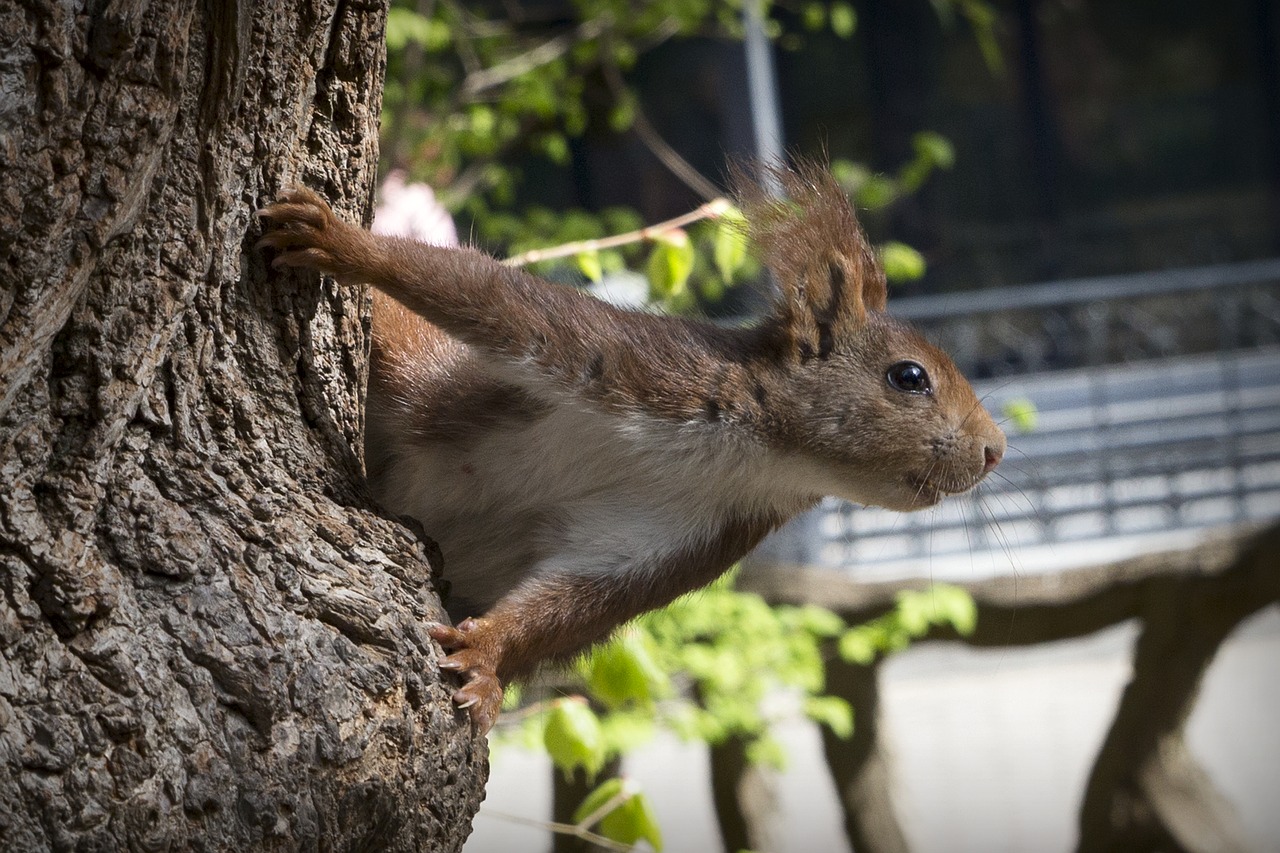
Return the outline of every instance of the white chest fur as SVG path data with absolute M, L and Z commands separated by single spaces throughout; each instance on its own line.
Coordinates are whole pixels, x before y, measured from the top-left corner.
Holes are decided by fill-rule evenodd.
M 390 510 L 417 518 L 441 546 L 453 597 L 482 612 L 525 577 L 543 572 L 641 572 L 672 554 L 708 541 L 731 516 L 781 509 L 780 504 L 803 503 L 779 488 L 778 464 L 760 447 L 722 428 L 704 424 L 681 425 L 639 416 L 618 417 L 561 398 L 539 417 L 487 430 L 476 436 L 407 446 L 381 406 L 371 399 L 368 447 L 375 494 Z

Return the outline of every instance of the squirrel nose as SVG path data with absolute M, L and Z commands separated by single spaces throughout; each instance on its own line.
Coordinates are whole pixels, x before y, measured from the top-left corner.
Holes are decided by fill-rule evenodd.
M 984 470 L 984 474 L 989 473 L 999 464 L 1003 457 L 1003 449 L 996 447 L 984 446 L 984 457 L 985 461 Z

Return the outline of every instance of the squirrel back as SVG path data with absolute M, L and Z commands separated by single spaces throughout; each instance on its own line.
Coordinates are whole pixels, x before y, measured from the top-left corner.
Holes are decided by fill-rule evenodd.
M 616 309 L 575 289 L 556 286 L 469 249 L 445 249 L 373 234 L 339 221 L 317 195 L 297 189 L 263 213 L 275 225 L 262 242 L 280 250 L 276 265 L 308 267 L 376 286 L 367 440 L 370 482 L 380 500 L 393 511 L 415 517 L 440 543 L 452 592 L 448 605 L 458 627 L 436 626 L 432 635 L 454 651 L 441 665 L 468 674 L 456 697 L 484 730 L 496 717 L 501 682 L 526 673 L 541 660 L 575 654 L 633 616 L 710 582 L 775 527 L 827 494 L 908 512 L 975 486 L 1004 454 L 1005 439 L 947 355 L 885 313 L 886 280 L 842 190 L 824 168 L 773 169 L 785 192 L 783 200 L 766 195 L 747 179 L 737 181 L 752 238 L 779 285 L 770 314 L 749 329 Z

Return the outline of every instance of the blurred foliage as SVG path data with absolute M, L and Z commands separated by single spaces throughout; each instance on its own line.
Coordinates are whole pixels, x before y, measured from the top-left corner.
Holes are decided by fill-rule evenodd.
M 1034 402 L 1029 399 L 1020 397 L 1006 401 L 1002 407 L 1002 414 L 1005 419 L 1010 422 L 1019 433 L 1027 433 L 1035 431 L 1039 424 L 1039 411 Z
M 565 0 L 554 19 L 536 17 L 536 4 L 461 3 L 456 0 L 394 0 L 387 21 L 388 60 L 382 127 L 383 170 L 404 169 L 409 180 L 428 183 L 451 212 L 463 219 L 462 232 L 491 251 L 515 255 L 531 249 L 602 238 L 639 229 L 638 215 L 627 209 L 561 211 L 523 204 L 521 190 L 528 165 L 540 159 L 563 169 L 571 164 L 574 140 L 587 133 L 628 134 L 643 120 L 639 97 L 625 79 L 643 54 L 675 39 L 743 37 L 743 0 Z M 733 229 L 707 221 L 684 234 L 650 235 L 634 244 L 539 264 L 535 271 L 570 280 L 596 280 L 626 268 L 645 272 L 653 302 L 667 311 L 688 312 L 717 301 L 729 286 L 754 277 L 755 269 Z M 948 142 L 937 134 L 923 133 L 916 138 L 916 156 L 893 176 L 879 175 L 846 160 L 831 164 L 858 205 L 871 210 L 884 208 L 919 188 L 933 171 L 950 167 L 954 155 Z M 851 2 L 763 1 L 766 33 L 794 50 L 803 46 L 803 32 L 828 31 L 843 39 L 855 36 L 858 16 Z M 985 0 L 932 0 L 944 20 L 968 20 L 978 38 L 994 44 L 995 18 Z M 923 276 L 925 259 L 899 243 L 883 251 L 891 281 Z M 786 33 L 768 14 L 776 6 L 796 13 L 800 33 Z
M 836 613 L 816 606 L 771 606 L 757 595 L 735 590 L 732 573 L 705 590 L 683 597 L 666 608 L 643 616 L 578 662 L 556 687 L 570 695 L 535 703 L 499 719 L 498 738 L 546 750 L 556 767 L 567 774 L 580 769 L 592 776 L 613 759 L 646 744 L 658 730 L 671 731 L 683 739 L 717 745 L 734 738 L 744 743 L 748 760 L 776 768 L 785 765 L 785 755 L 771 732 L 775 723 L 797 712 L 847 738 L 854 728 L 853 710 L 845 699 L 825 693 L 825 660 L 835 653 L 848 662 L 867 666 L 880 656 L 897 652 L 936 626 L 947 626 L 964 635 L 973 631 L 977 608 L 963 589 L 942 584 L 899 594 L 893 610 L 865 625 L 848 626 Z M 630 790 L 628 817 L 595 826 L 601 834 L 627 844 L 648 836 L 651 814 L 642 791 Z M 619 790 L 617 779 L 605 781 L 588 802 L 602 803 Z M 524 698 L 514 689 L 507 698 L 509 707 L 516 708 Z M 780 695 L 794 697 L 795 703 L 777 701 Z M 594 812 L 584 804 L 581 814 Z

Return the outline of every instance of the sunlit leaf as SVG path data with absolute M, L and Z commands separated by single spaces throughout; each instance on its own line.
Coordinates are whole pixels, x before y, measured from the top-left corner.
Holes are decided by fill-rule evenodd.
M 410 43 L 417 44 L 429 51 L 441 50 L 450 43 L 452 35 L 448 25 L 440 21 L 428 18 L 408 9 L 395 7 L 388 10 L 386 25 L 386 38 L 388 48 L 393 51 L 404 49 Z
M 1019 433 L 1028 433 L 1034 431 L 1038 426 L 1038 409 L 1032 401 L 1026 398 L 1015 398 L 1004 403 L 1002 410 L 1003 414 L 1013 425 Z
M 655 816 L 647 798 L 625 779 L 614 777 L 603 782 L 590 793 L 574 811 L 572 819 L 575 824 L 581 824 L 594 816 L 594 826 L 587 827 L 612 840 L 629 845 L 645 839 L 655 850 L 662 851 L 663 844 L 662 835 Z M 619 802 L 601 816 L 596 814 L 614 800 Z
M 875 210 L 885 207 L 897 199 L 898 191 L 895 182 L 888 178 L 878 175 L 869 175 L 856 190 L 857 201 L 860 206 L 870 210 Z
M 617 133 L 623 133 L 630 129 L 635 122 L 636 114 L 636 99 L 629 93 L 617 100 L 610 111 L 608 119 L 610 127 Z
M 804 708 L 806 716 L 828 727 L 838 738 L 848 738 L 853 733 L 853 709 L 847 700 L 834 696 L 812 696 L 805 699 Z
M 595 250 L 578 253 L 575 257 L 575 262 L 580 272 L 589 280 L 593 282 L 599 281 L 603 276 L 603 269 L 599 252 Z
M 816 31 L 822 28 L 826 22 L 827 17 L 827 13 L 825 5 L 819 2 L 811 2 L 805 4 L 801 10 L 801 18 L 805 28 L 812 31 Z
M 732 283 L 748 257 L 748 238 L 745 216 L 736 208 L 730 208 L 721 214 L 716 223 L 713 246 L 713 261 L 725 283 Z
M 667 689 L 667 676 L 657 665 L 644 635 L 634 631 L 625 631 L 612 641 L 594 651 L 588 661 L 588 685 L 594 695 L 611 707 L 619 707 L 631 702 L 651 702 Z
M 856 28 L 857 22 L 856 13 L 852 5 L 846 2 L 836 2 L 831 4 L 829 15 L 832 32 L 839 37 L 847 39 L 852 36 Z
M 544 744 L 554 764 L 566 773 L 582 766 L 590 776 L 596 774 L 605 762 L 605 746 L 599 719 L 583 699 L 575 697 L 557 701 L 547 713 L 544 731 Z
M 920 279 L 926 271 L 926 263 L 924 257 L 915 249 L 905 244 L 891 240 L 879 247 L 880 256 L 887 280 L 895 282 Z
M 637 792 L 602 819 L 598 826 L 601 835 L 624 844 L 634 844 L 641 840 L 647 841 L 657 852 L 663 849 L 662 835 L 653 811 L 646 796 Z
M 944 169 L 950 169 L 954 164 L 955 156 L 954 149 L 949 140 L 937 132 L 924 131 L 914 135 L 912 139 L 913 147 L 919 157 L 928 161 L 931 165 Z
M 931 620 L 931 613 L 932 605 L 927 594 L 914 591 L 902 591 L 897 594 L 897 614 L 899 623 L 906 632 L 913 636 L 920 636 L 927 633 Z
M 587 795 L 573 813 L 572 820 L 574 824 L 580 824 L 604 807 L 608 802 L 621 794 L 626 783 L 623 778 L 614 776 L 603 781 Z
M 959 587 L 947 584 L 935 584 L 930 590 L 940 614 L 939 621 L 949 622 L 961 636 L 970 635 L 976 627 L 977 615 L 977 606 L 969 592 Z
M 787 754 L 781 743 L 766 733 L 748 744 L 745 750 L 745 755 L 749 763 L 775 769 L 782 769 L 786 766 Z
M 870 665 L 875 659 L 878 651 L 878 647 L 871 633 L 863 627 L 859 626 L 844 633 L 840 638 L 837 644 L 837 652 L 844 661 L 861 665 Z
M 695 260 L 695 251 L 685 232 L 677 229 L 661 235 L 656 239 L 646 267 L 652 297 L 657 301 L 668 299 L 683 292 L 693 268 Z

